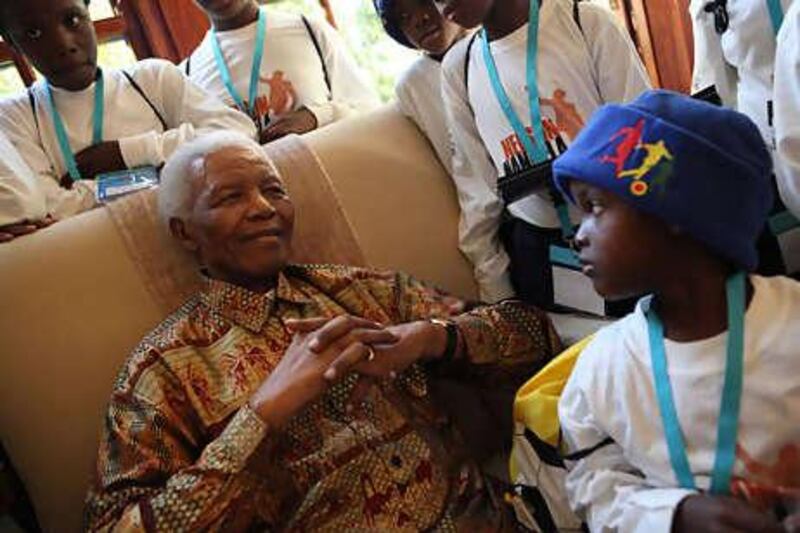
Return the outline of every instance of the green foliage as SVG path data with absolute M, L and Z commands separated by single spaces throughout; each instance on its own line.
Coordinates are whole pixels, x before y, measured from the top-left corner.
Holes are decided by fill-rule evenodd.
M 24 89 L 24 86 L 12 62 L 0 66 L 0 97 L 8 95 L 14 94 Z
M 355 59 L 371 79 L 382 101 L 390 101 L 394 96 L 394 86 L 397 78 L 417 56 L 416 52 L 406 49 L 387 36 L 376 14 L 371 0 L 331 0 L 337 22 L 337 26 Z M 277 6 L 284 7 L 293 11 L 321 15 L 321 10 L 317 0 L 281 0 L 273 3 Z

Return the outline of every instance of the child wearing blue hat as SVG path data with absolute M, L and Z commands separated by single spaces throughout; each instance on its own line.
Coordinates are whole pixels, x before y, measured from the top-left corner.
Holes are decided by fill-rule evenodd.
M 398 81 L 395 88 L 400 109 L 408 117 L 413 120 L 429 140 L 442 164 L 450 175 L 452 168 L 452 144 L 447 125 L 444 103 L 441 96 L 441 61 L 447 51 L 466 34 L 466 30 L 445 18 L 435 6 L 433 0 L 373 0 L 375 8 L 388 35 L 401 45 L 424 52 L 420 58 L 411 65 Z
M 649 91 L 628 105 L 606 105 L 595 114 L 568 151 L 554 163 L 555 184 L 583 213 L 575 243 L 584 271 L 601 295 L 612 299 L 647 293 L 630 315 L 599 332 L 580 357 L 559 402 L 559 416 L 570 461 L 566 487 L 571 504 L 593 530 L 646 531 L 696 531 L 699 526 L 722 531 L 784 531 L 800 523 L 800 284 L 785 277 L 766 278 L 751 274 L 758 262 L 755 244 L 773 201 L 770 185 L 771 158 L 757 127 L 744 115 L 665 91 Z

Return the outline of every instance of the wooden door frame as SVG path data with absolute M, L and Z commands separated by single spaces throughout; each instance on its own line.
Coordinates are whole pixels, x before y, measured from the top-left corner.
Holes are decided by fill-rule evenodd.
M 628 31 L 641 57 L 654 86 L 665 88 L 687 93 L 691 90 L 691 81 L 693 58 L 693 36 L 688 8 L 689 0 L 609 0 L 610 6 Z

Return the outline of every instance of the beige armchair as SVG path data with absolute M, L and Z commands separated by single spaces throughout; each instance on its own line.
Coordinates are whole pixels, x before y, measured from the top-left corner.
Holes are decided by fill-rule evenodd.
M 141 337 L 193 290 L 198 279 L 190 261 L 177 252 L 163 233 L 154 211 L 154 194 L 150 191 L 59 223 L 34 235 L 0 247 L 0 293 L 4 302 L 0 311 L 0 437 L 28 490 L 44 531 L 74 531 L 80 529 L 84 494 L 92 472 L 101 421 L 113 380 L 122 362 Z M 286 139 L 267 148 L 285 177 L 298 210 L 295 260 L 305 262 L 344 262 L 404 270 L 463 297 L 473 298 L 477 294 L 469 265 L 457 250 L 458 205 L 450 182 L 419 131 L 392 107 L 303 136 Z

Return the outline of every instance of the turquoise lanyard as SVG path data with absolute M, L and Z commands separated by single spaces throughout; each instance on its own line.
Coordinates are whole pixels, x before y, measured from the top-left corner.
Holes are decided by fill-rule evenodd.
M 58 143 L 66 166 L 69 174 L 73 181 L 81 180 L 82 178 L 61 117 L 56 107 L 52 92 L 52 89 L 48 81 L 44 82 L 51 114 Z M 98 67 L 96 79 L 94 97 L 93 122 L 93 136 L 92 145 L 99 144 L 103 139 L 104 97 L 104 81 L 102 71 Z
M 255 102 L 257 94 L 261 64 L 263 56 L 266 30 L 266 15 L 264 9 L 259 9 L 256 33 L 256 41 L 251 71 L 248 99 L 249 106 L 243 101 L 241 96 L 235 87 L 223 55 L 216 30 L 212 30 L 212 37 L 211 41 L 217 67 L 228 92 L 235 102 L 236 106 L 243 112 L 252 116 L 255 108 Z
M 531 162 L 535 164 L 544 162 L 551 159 L 546 148 L 539 97 L 537 78 L 538 33 L 539 21 L 539 0 L 530 0 L 527 39 L 526 78 L 528 92 L 530 121 L 535 143 L 531 139 L 519 116 L 514 109 L 501 81 L 497 68 L 492 55 L 487 33 L 484 28 L 481 33 L 483 56 L 490 82 L 495 96 L 507 119 L 524 148 Z M 566 239 L 574 234 L 566 204 L 561 204 L 556 207 L 563 235 Z
M 767 5 L 771 21 L 775 35 L 777 35 L 782 24 L 784 13 L 781 5 L 780 0 L 767 0 Z
M 732 471 L 734 466 L 743 376 L 745 293 L 745 274 L 740 272 L 731 276 L 726 283 L 728 330 L 726 363 L 717 434 L 717 447 L 710 490 L 714 494 L 728 494 Z M 695 481 L 690 469 L 685 444 L 674 404 L 667 366 L 664 342 L 663 325 L 652 308 L 646 312 L 654 382 L 671 463 L 677 479 L 682 488 L 696 490 Z

